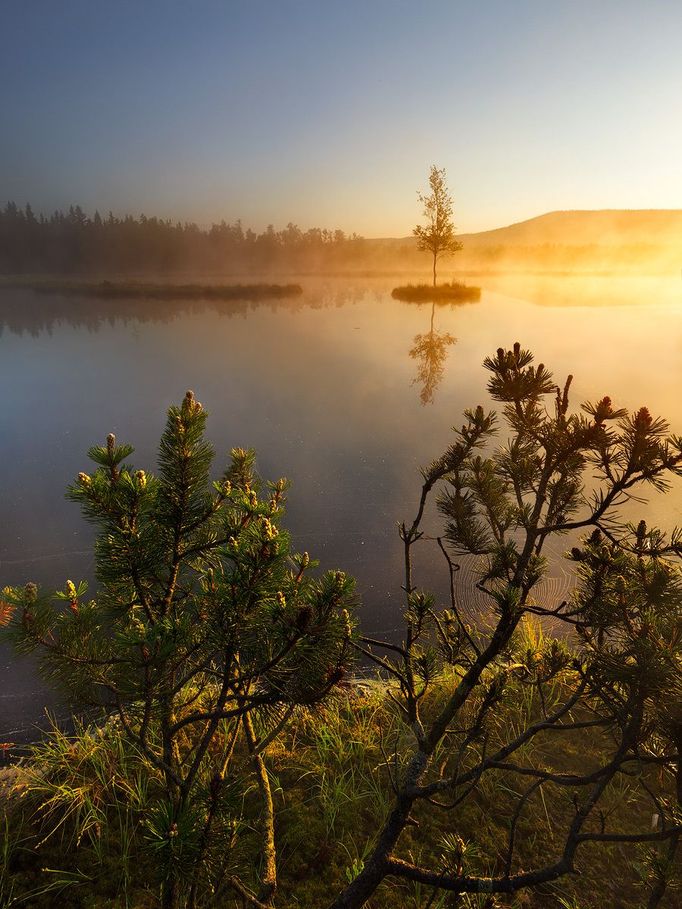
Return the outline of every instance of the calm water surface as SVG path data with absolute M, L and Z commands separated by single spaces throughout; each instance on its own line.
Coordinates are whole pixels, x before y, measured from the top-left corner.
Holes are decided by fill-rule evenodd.
M 610 395 L 618 406 L 649 406 L 682 432 L 682 281 L 678 278 L 511 278 L 477 279 L 484 288 L 480 303 L 453 307 L 406 304 L 391 300 L 388 282 L 305 282 L 304 298 L 261 305 L 88 300 L 0 290 L 0 505 L 0 585 L 34 582 L 61 587 L 66 578 L 92 580 L 92 530 L 63 496 L 65 485 L 89 464 L 84 452 L 111 432 L 137 446 L 133 460 L 138 467 L 152 467 L 166 408 L 191 387 L 210 413 L 209 432 L 218 454 L 217 473 L 230 446 L 256 447 L 260 472 L 265 478 L 289 477 L 292 481 L 287 518 L 297 549 L 307 549 L 327 567 L 341 567 L 356 575 L 363 602 L 361 617 L 366 632 L 394 634 L 400 623 L 401 552 L 395 524 L 413 513 L 419 486 L 418 467 L 441 454 L 464 407 L 486 402 L 483 357 L 519 339 L 562 380 L 573 372 L 573 402 Z M 55 703 L 36 680 L 33 664 L 0 651 L 0 741 L 30 736 L 46 705 Z M 440 563 L 425 550 L 420 557 L 418 583 L 445 592 Z M 679 489 L 653 503 L 659 524 L 673 525 L 682 506 Z

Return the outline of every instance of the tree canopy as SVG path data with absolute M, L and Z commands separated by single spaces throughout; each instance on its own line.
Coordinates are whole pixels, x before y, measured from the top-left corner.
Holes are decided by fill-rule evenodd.
M 429 193 L 425 194 L 418 192 L 418 198 L 423 207 L 423 214 L 426 220 L 426 225 L 417 225 L 413 231 L 419 250 L 428 251 L 432 257 L 432 268 L 433 286 L 436 286 L 438 260 L 444 256 L 452 254 L 462 249 L 462 244 L 456 239 L 453 221 L 453 202 L 447 187 L 445 170 L 432 165 L 429 176 Z

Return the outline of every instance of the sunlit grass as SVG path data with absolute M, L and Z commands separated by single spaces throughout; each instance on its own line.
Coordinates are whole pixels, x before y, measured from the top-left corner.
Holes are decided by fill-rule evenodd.
M 34 752 L 33 760 L 18 768 L 17 793 L 6 833 L 3 887 L 17 901 L 28 895 L 37 909 L 52 905 L 56 888 L 81 893 L 82 904 L 92 908 L 145 906 L 154 904 L 153 863 L 146 833 L 159 789 L 155 771 L 140 754 L 126 747 L 114 723 L 101 730 L 80 728 L 75 739 L 55 730 Z M 355 684 L 334 696 L 323 708 L 298 711 L 289 728 L 268 748 L 268 766 L 276 801 L 281 906 L 320 907 L 361 871 L 378 826 L 392 808 L 394 780 L 404 772 L 403 758 L 412 735 L 387 692 L 385 679 Z M 401 842 L 400 852 L 421 862 L 445 861 L 450 852 L 465 852 L 471 873 L 491 874 L 504 860 L 509 824 L 519 797 L 517 778 L 504 771 L 483 776 L 474 794 L 453 813 L 419 807 Z M 618 847 L 603 847 L 578 862 L 580 874 L 517 901 L 499 905 L 543 909 L 576 906 L 587 909 L 592 898 L 627 909 L 639 908 L 642 894 L 633 853 L 626 871 Z M 530 869 L 561 844 L 563 830 L 573 811 L 572 795 L 550 785 L 531 800 L 519 821 L 517 863 Z M 565 772 L 598 764 L 609 742 L 584 730 L 562 734 L 560 748 L 550 735 L 528 743 L 517 754 L 518 763 Z M 507 695 L 476 747 L 492 749 L 552 706 L 562 695 L 560 679 L 543 705 L 535 686 L 510 680 Z M 630 779 L 614 784 L 605 803 L 613 829 L 620 830 L 633 810 L 642 824 L 649 816 Z M 391 882 L 381 887 L 371 904 L 377 909 L 401 905 L 423 907 L 431 896 L 417 886 Z M 422 709 L 436 711 L 458 680 L 457 670 L 445 672 Z M 245 872 L 257 860 L 258 842 L 246 835 L 238 852 L 228 857 Z M 248 793 L 233 819 L 242 830 L 254 829 L 258 805 Z M 534 627 L 523 627 L 518 641 L 519 653 L 537 647 Z M 457 747 L 440 750 L 434 759 L 452 770 L 457 759 Z M 449 902 L 434 900 L 432 906 L 445 907 Z M 472 909 L 479 904 L 464 901 L 461 906 Z

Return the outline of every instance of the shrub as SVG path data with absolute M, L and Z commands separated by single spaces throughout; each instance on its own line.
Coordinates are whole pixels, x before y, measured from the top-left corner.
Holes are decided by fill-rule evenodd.
M 298 707 L 320 703 L 345 675 L 350 663 L 354 580 L 339 570 L 314 578 L 309 554 L 292 554 L 289 536 L 281 527 L 286 481 L 263 484 L 254 472 L 254 452 L 234 448 L 228 467 L 213 484 L 209 478 L 214 452 L 205 439 L 206 411 L 189 391 L 180 407 L 171 407 L 160 445 L 158 478 L 126 463 L 133 450 L 109 435 L 106 445 L 89 450 L 97 469 L 91 474 L 81 473 L 68 493 L 97 528 L 96 559 L 99 588 L 95 599 L 86 600 L 86 584 L 69 582 L 56 596 L 44 595 L 32 584 L 3 592 L 14 613 L 5 629 L 20 652 L 38 652 L 42 673 L 63 687 L 80 707 L 116 718 L 118 732 L 138 759 L 145 762 L 154 785 L 145 820 L 145 838 L 161 877 L 164 907 L 193 906 L 201 889 L 213 889 L 219 879 L 245 895 L 251 892 L 227 861 L 234 834 L 240 782 L 244 782 L 244 759 L 252 769 L 261 801 L 262 867 L 259 898 L 269 905 L 276 888 L 273 802 L 265 760 L 266 747 L 285 726 Z

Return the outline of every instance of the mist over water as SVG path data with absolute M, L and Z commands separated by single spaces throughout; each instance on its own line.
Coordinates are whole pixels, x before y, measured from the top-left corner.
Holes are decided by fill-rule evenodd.
M 400 624 L 402 552 L 396 523 L 413 516 L 419 490 L 418 468 L 443 452 L 465 407 L 488 403 L 482 358 L 518 340 L 553 371 L 558 382 L 573 373 L 572 404 L 609 394 L 616 405 L 634 409 L 643 405 L 668 418 L 674 431 L 682 431 L 682 279 L 496 277 L 476 280 L 484 287 L 480 302 L 456 306 L 414 305 L 391 300 L 388 281 L 305 281 L 302 298 L 261 303 L 86 300 L 5 289 L 0 291 L 0 432 L 1 460 L 0 584 L 22 584 L 30 579 L 51 588 L 82 577 L 93 583 L 92 530 L 64 497 L 65 486 L 88 465 L 86 450 L 111 432 L 135 445 L 134 465 L 153 470 L 166 408 L 191 388 L 209 412 L 209 435 L 216 449 L 216 476 L 231 446 L 256 447 L 261 475 L 270 480 L 286 475 L 292 482 L 286 520 L 298 550 L 306 549 L 326 567 L 340 567 L 356 576 L 363 605 L 360 618 L 367 633 L 394 635 Z M 31 661 L 11 659 L 5 650 L 0 657 L 0 739 L 26 737 L 51 700 L 37 680 Z M 416 557 L 416 583 L 445 595 L 447 579 L 436 548 L 423 546 Z M 667 528 L 679 521 L 682 498 L 679 487 L 635 509 L 636 517 L 651 517 Z M 429 348 L 438 350 L 438 363 L 418 361 Z M 426 532 L 436 534 L 441 526 L 432 513 Z M 429 345 L 430 337 L 455 339 Z

